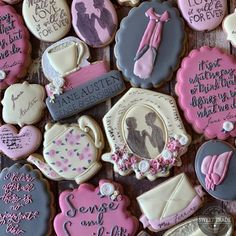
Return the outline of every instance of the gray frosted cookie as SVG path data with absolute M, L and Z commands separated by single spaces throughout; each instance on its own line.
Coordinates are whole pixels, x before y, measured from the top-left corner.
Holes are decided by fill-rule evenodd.
M 184 23 L 180 16 L 179 11 L 168 2 L 162 3 L 158 0 L 157 1 L 145 2 L 138 7 L 131 10 L 128 16 L 122 20 L 119 31 L 118 31 L 116 36 L 115 55 L 117 59 L 117 65 L 127 79 L 133 86 L 145 88 L 157 87 L 167 80 L 171 78 L 172 74 L 178 66 L 181 55 L 183 55 L 185 38 Z
M 231 200 L 236 200 L 236 190 L 235 186 L 236 180 L 236 154 L 234 148 L 225 142 L 217 140 L 212 140 L 203 144 L 198 151 L 196 157 L 195 164 L 195 168 L 198 179 L 201 184 L 209 194 L 218 199 L 230 201 Z

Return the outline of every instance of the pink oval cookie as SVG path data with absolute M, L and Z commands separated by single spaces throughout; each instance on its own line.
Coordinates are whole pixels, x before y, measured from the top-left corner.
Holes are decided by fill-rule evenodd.
M 219 0 L 215 1 L 211 0 L 178 0 L 178 4 L 183 16 L 191 28 L 198 31 L 209 31 L 215 29 L 222 21 L 226 11 L 227 7 L 227 1 L 225 0 Z
M 116 12 L 114 7 L 110 0 L 73 0 L 72 5 L 72 23 L 75 31 L 78 36 L 90 46 L 96 48 L 105 46 L 109 44 L 113 39 L 118 25 L 118 21 Z
M 10 85 L 16 82 L 25 75 L 30 62 L 30 58 L 31 46 L 29 40 L 29 34 L 24 24 L 22 19 L 16 12 L 13 7 L 4 4 L 0 2 L 0 89 L 5 89 Z
M 55 217 L 54 222 L 54 226 L 57 236 L 79 236 L 77 235 L 85 236 L 90 235 L 103 236 L 107 235 L 116 236 L 134 236 L 138 228 L 138 223 L 137 219 L 130 215 L 127 209 L 130 200 L 123 194 L 123 189 L 119 184 L 105 180 L 100 180 L 97 188 L 89 184 L 81 184 L 78 189 L 71 191 L 65 191 L 61 193 L 59 202 L 62 212 Z
M 0 150 L 11 159 L 16 160 L 26 157 L 36 151 L 40 145 L 42 140 L 42 135 L 39 129 L 33 126 L 25 126 L 18 132 L 16 128 L 12 125 L 6 124 L 7 125 L 2 125 L 0 128 Z
M 236 117 L 236 62 L 234 58 L 217 48 L 201 47 L 200 49 L 194 50 L 182 61 L 182 65 L 177 74 L 176 92 L 179 97 L 179 103 L 184 112 L 185 116 L 189 123 L 191 123 L 196 132 L 203 133 L 205 137 L 210 139 L 214 138 L 225 139 L 230 136 L 235 137 L 236 133 L 235 125 Z

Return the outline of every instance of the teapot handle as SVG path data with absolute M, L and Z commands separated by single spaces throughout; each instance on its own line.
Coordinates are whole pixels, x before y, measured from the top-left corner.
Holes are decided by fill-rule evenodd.
M 94 141 L 96 148 L 102 149 L 104 145 L 102 132 L 99 126 L 95 120 L 94 120 L 90 117 L 85 115 L 85 116 L 80 117 L 78 120 L 79 128 L 85 132 L 88 133 L 91 129 L 92 133 L 93 131 Z

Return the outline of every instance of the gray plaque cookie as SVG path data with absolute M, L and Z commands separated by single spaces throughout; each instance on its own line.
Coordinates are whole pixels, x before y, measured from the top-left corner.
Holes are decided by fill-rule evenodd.
M 212 140 L 203 144 L 198 151 L 196 157 L 195 164 L 195 168 L 198 179 L 201 184 L 209 194 L 218 199 L 223 200 L 236 200 L 236 190 L 235 186 L 236 182 L 236 154 L 234 148 L 225 142 L 217 140 Z
M 122 20 L 119 31 L 118 31 L 116 36 L 115 55 L 117 59 L 117 65 L 128 81 L 130 81 L 133 86 L 145 88 L 158 87 L 165 81 L 171 78 L 172 74 L 179 64 L 179 61 L 184 49 L 185 36 L 184 27 L 184 23 L 179 14 L 179 11 L 166 1 L 162 3 L 158 0 L 150 2 L 145 2 L 138 7 L 131 10 L 128 16 Z
M 119 94 L 125 89 L 125 85 L 123 80 L 119 71 L 111 71 L 102 76 L 79 87 L 70 90 L 60 95 L 55 95 L 55 98 L 52 102 L 50 96 L 46 100 L 46 104 L 49 110 L 52 117 L 55 121 L 63 119 L 69 117 L 82 111 L 104 101 Z

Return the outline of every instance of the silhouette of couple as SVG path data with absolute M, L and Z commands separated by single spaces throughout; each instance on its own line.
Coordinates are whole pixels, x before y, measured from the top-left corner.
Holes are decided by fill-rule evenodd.
M 102 29 L 107 29 L 108 33 L 112 37 L 115 26 L 112 15 L 107 8 L 105 8 L 104 0 L 93 0 L 93 5 L 96 10 L 100 11 L 100 17 L 99 17 L 94 13 L 90 14 L 86 13 L 86 9 L 85 4 L 84 2 L 80 2 L 76 3 L 75 7 L 77 11 L 78 20 L 77 21 L 77 26 L 81 34 L 91 46 L 100 46 L 102 43 L 99 37 L 99 34 L 96 28 L 95 23 L 96 19 Z
M 134 153 L 140 156 L 140 157 L 151 158 L 146 146 L 146 138 L 148 137 L 152 146 L 155 148 L 157 148 L 159 153 L 161 153 L 165 145 L 165 143 L 163 137 L 163 133 L 162 129 L 155 124 L 157 117 L 156 113 L 152 112 L 146 114 L 145 119 L 146 123 L 152 130 L 151 135 L 145 130 L 140 131 L 136 130 L 137 126 L 137 122 L 135 117 L 129 117 L 126 119 L 126 123 L 128 131 L 128 135 L 127 140 L 128 145 Z

